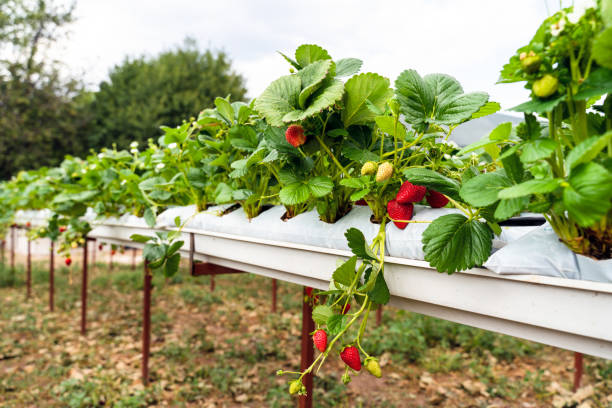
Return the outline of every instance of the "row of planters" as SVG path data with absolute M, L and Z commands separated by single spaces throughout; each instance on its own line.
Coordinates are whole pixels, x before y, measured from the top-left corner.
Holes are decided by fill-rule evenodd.
M 144 148 L 133 144 L 130 150 L 107 149 L 83 159 L 67 157 L 60 167 L 23 172 L 0 186 L 0 229 L 10 225 L 15 209 L 52 209 L 48 226 L 34 231 L 31 237 L 45 236 L 61 242 L 61 253 L 84 238 L 92 226 L 82 217 L 90 207 L 100 219 L 130 213 L 144 218 L 152 228 L 156 223 L 156 214 L 169 207 L 195 205 L 197 214 L 213 204 L 239 204 L 250 220 L 272 205 L 284 205 L 283 219 L 290 219 L 308 211 L 316 211 L 323 222 L 336 223 L 358 203 L 370 207 L 372 224 L 381 224 L 375 237 L 367 237 L 355 227 L 345 231 L 348 245 L 355 255 L 336 269 L 328 291 L 314 294 L 315 343 L 321 353 L 310 367 L 291 381 L 290 392 L 303 393 L 302 377 L 321 365 L 334 349 L 348 365 L 343 381 L 350 381 L 350 370 L 360 371 L 362 358 L 369 372 L 380 377 L 378 363 L 360 345 L 370 310 L 390 300 L 384 274 L 386 222 L 392 221 L 397 229 L 410 228 L 415 204 L 459 209 L 432 221 L 422 235 L 423 258 L 439 271 L 451 273 L 483 264 L 491 254 L 493 237 L 501 232 L 500 223 L 524 212 L 542 213 L 562 243 L 576 253 L 599 260 L 612 258 L 612 106 L 612 11 L 604 3 L 569 7 L 546 19 L 528 44 L 518 49 L 501 71 L 500 82 L 524 82 L 532 94 L 529 101 L 511 109 L 525 113 L 525 121 L 514 128 L 510 123 L 501 124 L 478 142 L 460 149 L 449 140 L 456 126 L 498 111 L 501 107 L 482 92 L 466 93 L 453 77 L 443 74 L 422 75 L 413 70 L 404 70 L 393 83 L 376 73 L 358 73 L 363 62 L 354 58 L 334 59 L 318 45 L 302 45 L 290 56 L 282 54 L 290 73 L 277 79 L 250 104 L 217 97 L 214 109 L 207 109 L 175 128 L 162 128 L 164 135 Z M 158 233 L 155 237 L 133 236 L 134 240 L 145 243 L 144 255 L 153 269 L 172 276 L 178 270 L 179 231 L 190 219 L 175 218 L 177 230 Z

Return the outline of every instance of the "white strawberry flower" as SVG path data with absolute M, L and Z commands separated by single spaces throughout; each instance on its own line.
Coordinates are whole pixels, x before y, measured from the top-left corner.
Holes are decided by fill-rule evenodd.
M 565 26 L 566 22 L 565 18 L 566 17 L 562 16 L 559 21 L 558 21 L 550 26 L 550 30 L 552 35 L 556 37 L 557 36 L 562 32 Z
M 105 153 L 99 153 L 98 156 L 99 159 L 103 159 L 105 157 L 104 154 Z
M 169 149 L 175 149 L 177 147 L 177 143 L 170 143 L 168 146 Z
M 139 153 L 139 150 L 135 148 L 133 148 L 129 151 L 133 154 L 135 154 Z
M 165 166 L 165 164 L 164 163 L 160 163 L 156 165 L 156 170 L 160 170 L 164 168 Z
M 138 147 L 138 142 L 135 141 L 131 143 L 130 146 L 133 149 Z
M 445 152 L 444 157 L 446 160 L 450 160 L 451 159 L 451 155 L 447 153 L 446 154 Z
M 97 165 L 95 163 L 90 166 L 90 167 L 92 170 L 96 169 Z

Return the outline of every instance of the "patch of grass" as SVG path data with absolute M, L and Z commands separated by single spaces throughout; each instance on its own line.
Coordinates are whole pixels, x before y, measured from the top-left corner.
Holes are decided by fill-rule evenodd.
M 213 305 L 214 304 L 221 304 L 223 303 L 222 299 L 213 293 L 209 292 L 204 289 L 196 288 L 184 287 L 179 290 L 179 296 L 188 304 L 200 307 Z

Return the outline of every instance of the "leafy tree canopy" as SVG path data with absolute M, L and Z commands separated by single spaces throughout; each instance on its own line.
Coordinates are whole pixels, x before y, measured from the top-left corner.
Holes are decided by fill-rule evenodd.
M 126 58 L 123 63 L 114 67 L 109 74 L 109 80 L 101 83 L 93 104 L 95 115 L 94 131 L 91 136 L 90 145 L 96 147 L 110 146 L 114 142 L 120 147 L 126 147 L 133 141 L 143 142 L 161 135 L 160 125 L 175 126 L 180 124 L 185 117 L 196 116 L 203 108 L 214 107 L 215 96 L 231 94 L 233 100 L 244 100 L 246 93 L 243 77 L 232 70 L 230 61 L 224 52 L 200 51 L 195 41 L 187 38 L 182 46 L 162 53 L 155 57 Z

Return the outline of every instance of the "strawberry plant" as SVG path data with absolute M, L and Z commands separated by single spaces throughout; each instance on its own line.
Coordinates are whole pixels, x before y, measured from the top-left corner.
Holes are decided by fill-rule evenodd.
M 526 81 L 526 89 L 531 89 L 531 100 L 511 109 L 525 113 L 525 121 L 512 132 L 508 123 L 505 129 L 471 147 L 486 148 L 487 161 L 503 169 L 493 173 L 480 175 L 470 182 L 473 194 L 466 192 L 466 198 L 473 203 L 477 202 L 476 190 L 490 190 L 488 204 L 497 206 L 496 212 L 503 218 L 525 210 L 542 213 L 560 238 L 574 252 L 598 259 L 609 259 L 612 255 L 612 188 L 612 126 L 610 119 L 612 68 L 609 57 L 612 50 L 612 43 L 608 39 L 612 29 L 605 9 L 600 9 L 594 3 L 563 9 L 544 21 L 529 44 L 519 49 L 502 70 L 500 82 Z M 540 115 L 548 121 L 540 122 L 534 114 Z M 603 97 L 602 104 L 596 104 Z

